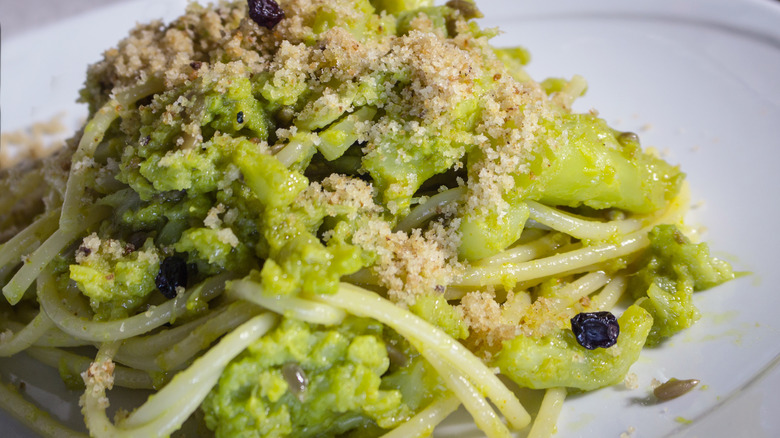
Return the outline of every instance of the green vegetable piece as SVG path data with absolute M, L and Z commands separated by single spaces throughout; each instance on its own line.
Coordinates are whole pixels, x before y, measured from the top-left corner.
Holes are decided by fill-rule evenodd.
M 412 25 L 413 20 L 421 14 L 425 14 L 432 22 L 433 28 L 447 35 L 447 22 L 449 17 L 453 10 L 443 6 L 431 6 L 418 9 L 409 10 L 398 13 L 398 17 L 396 33 L 400 36 L 408 34 L 413 28 Z
M 196 193 L 204 193 L 215 189 L 221 175 L 217 162 L 222 158 L 221 153 L 209 143 L 205 149 L 195 150 L 179 150 L 171 151 L 164 155 L 154 154 L 140 164 L 139 173 L 153 184 L 154 191 L 169 191 L 190 190 Z M 143 199 L 144 191 L 139 191 Z
M 483 18 L 484 16 L 478 8 L 474 0 L 449 0 L 445 5 L 450 8 L 456 10 L 467 20 L 478 18 Z
M 468 326 L 465 322 L 461 313 L 456 308 L 449 304 L 445 298 L 441 295 L 420 295 L 413 305 L 409 306 L 409 310 L 429 322 L 439 327 L 452 337 L 458 339 L 465 339 L 469 336 Z
M 569 81 L 564 78 L 553 77 L 544 79 L 540 84 L 548 96 L 554 93 L 563 91 L 568 83 Z
M 729 264 L 710 255 L 707 243 L 694 244 L 673 225 L 658 225 L 649 233 L 651 244 L 641 263 L 642 268 L 631 278 L 628 289 L 637 300 L 637 304 L 648 310 L 655 320 L 647 343 L 653 345 L 670 336 L 690 326 L 700 318 L 700 313 L 693 303 L 693 292 L 711 288 L 735 277 Z
M 146 301 L 147 296 L 156 289 L 155 280 L 159 270 L 159 253 L 150 238 L 140 250 L 129 252 L 125 250 L 128 246 L 125 242 L 114 240 L 99 241 L 97 250 L 87 248 L 79 251 L 85 255 L 78 264 L 69 265 L 70 279 L 74 281 L 83 294 L 90 298 L 90 307 L 96 312 L 95 318 L 99 320 L 114 319 L 128 316 L 134 310 Z M 98 238 L 94 235 L 86 239 L 93 240 Z
M 263 97 L 271 103 L 283 105 L 292 105 L 298 102 L 301 97 L 305 95 L 308 87 L 305 74 L 301 72 L 295 75 L 287 74 L 286 71 L 281 70 L 274 73 L 272 77 L 259 75 L 257 80 L 261 81 L 260 92 Z
M 476 260 L 496 254 L 509 246 L 519 238 L 530 213 L 526 204 L 521 202 L 510 203 L 507 213 L 501 219 L 495 211 L 491 211 L 480 217 L 472 212 L 464 216 L 460 226 L 460 231 L 462 235 L 461 243 L 458 249 L 459 256 L 467 260 Z
M 620 331 L 616 346 L 605 349 L 587 350 L 578 344 L 571 330 L 560 330 L 553 334 L 540 338 L 532 338 L 521 335 L 509 341 L 505 342 L 495 361 L 501 372 L 521 386 L 538 389 L 564 386 L 588 391 L 616 383 L 622 380 L 632 364 L 636 361 L 645 343 L 653 322 L 650 314 L 640 306 L 631 305 L 618 320 Z
M 343 117 L 343 118 L 329 127 L 319 134 L 320 142 L 316 147 L 329 162 L 340 157 L 353 144 L 357 141 L 358 137 L 355 128 L 355 123 L 371 120 L 376 113 L 376 109 L 369 107 L 362 107 L 351 114 Z
M 357 94 L 357 87 L 346 87 L 343 94 L 338 94 L 334 92 L 330 91 L 316 99 L 309 101 L 300 112 L 294 122 L 295 125 L 299 130 L 312 131 L 326 127 L 335 121 L 349 110 Z
M 277 159 L 261 150 L 249 141 L 242 141 L 234 154 L 234 161 L 242 173 L 246 184 L 263 204 L 270 207 L 280 207 L 289 205 L 298 194 L 308 186 L 308 180 L 298 172 L 289 170 Z
M 397 14 L 406 11 L 415 10 L 421 8 L 433 6 L 433 0 L 371 0 L 371 4 L 379 11 L 384 11 L 390 14 Z
M 311 27 L 313 34 L 307 42 L 312 43 L 316 41 L 316 36 L 325 32 L 330 28 L 341 27 L 348 31 L 358 40 L 362 40 L 378 36 L 391 34 L 395 29 L 395 20 L 392 15 L 382 16 L 378 15 L 369 0 L 353 0 L 343 1 L 337 2 L 338 6 L 323 2 L 311 22 L 305 23 Z M 345 7 L 350 7 L 353 11 L 343 12 Z
M 254 98 L 250 78 L 238 77 L 232 79 L 225 93 L 218 93 L 216 89 L 210 90 L 205 96 L 205 109 L 204 117 L 201 121 L 201 125 L 210 127 L 220 132 L 233 134 L 243 131 L 250 136 L 265 140 L 268 136 L 268 131 L 270 123 L 260 101 Z
M 420 185 L 434 175 L 447 171 L 464 155 L 466 146 L 447 138 L 428 133 L 422 138 L 413 138 L 411 133 L 390 133 L 372 150 L 363 157 L 362 164 L 374 180 L 374 185 L 382 197 L 382 201 L 393 215 L 402 215 L 408 212 L 411 198 Z
M 198 271 L 212 275 L 229 268 L 232 272 L 247 272 L 252 263 L 249 259 L 249 250 L 235 236 L 230 229 L 219 230 L 207 228 L 191 228 L 184 231 L 180 239 L 173 247 L 177 252 L 189 254 L 189 262 L 198 263 Z M 232 238 L 236 241 L 231 242 Z
M 531 58 L 530 52 L 524 48 L 520 47 L 514 47 L 512 48 L 494 48 L 493 50 L 496 55 L 502 62 L 514 79 L 520 82 L 526 82 L 532 79 L 523 68 L 530 62 Z
M 337 290 L 341 276 L 357 272 L 363 265 L 362 252 L 358 247 L 345 244 L 326 247 L 313 235 L 305 233 L 290 240 L 281 250 L 277 256 L 266 261 L 261 272 L 262 283 L 266 291 L 275 295 L 285 295 L 296 294 L 302 290 L 314 294 L 333 293 Z
M 384 428 L 391 428 L 408 418 L 412 412 L 403 402 L 400 390 L 383 388 L 382 377 L 390 368 L 381 325 L 361 319 L 348 318 L 338 327 L 316 327 L 296 320 L 284 319 L 276 329 L 264 336 L 228 365 L 216 386 L 202 404 L 207 426 L 215 431 L 217 438 L 238 436 L 257 437 L 332 437 L 374 424 Z M 296 376 L 306 378 L 303 386 L 300 379 L 290 382 L 286 380 L 283 371 L 284 366 L 293 366 L 297 371 Z
M 525 174 L 517 178 L 519 187 L 528 187 L 528 198 L 538 200 L 546 205 L 585 206 L 597 209 L 616 208 L 636 213 L 650 213 L 661 208 L 676 195 L 684 175 L 677 168 L 656 157 L 643 152 L 637 142 L 619 143 L 617 132 L 608 127 L 605 121 L 589 114 L 566 114 L 547 126 L 547 138 L 554 138 L 563 133 L 568 133 L 568 146 L 551 147 L 544 139 L 541 156 L 532 164 L 534 178 Z

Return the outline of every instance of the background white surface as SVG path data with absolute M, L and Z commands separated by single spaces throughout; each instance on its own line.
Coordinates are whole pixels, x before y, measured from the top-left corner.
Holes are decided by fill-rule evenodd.
M 3 37 L 11 37 L 29 30 L 34 30 L 44 25 L 85 12 L 89 10 L 128 0 L 1 0 L 0 5 L 0 22 Z
M 645 146 L 656 146 L 688 173 L 694 199 L 705 203 L 693 211 L 692 220 L 708 227 L 705 236 L 716 253 L 753 274 L 697 296 L 704 320 L 658 349 L 648 351 L 632 370 L 639 374 L 640 389 L 629 391 L 620 386 L 570 398 L 564 406 L 559 436 L 615 437 L 635 426 L 634 438 L 668 435 L 684 437 L 780 437 L 780 372 L 773 366 L 780 351 L 780 325 L 776 320 L 780 306 L 778 256 L 780 233 L 773 232 L 780 209 L 776 192 L 780 186 L 775 167 L 780 157 L 778 126 L 780 119 L 780 12 L 777 2 L 766 0 L 592 0 L 508 1 L 484 0 L 479 3 L 486 15 L 483 25 L 500 27 L 506 32 L 495 41 L 500 45 L 525 45 L 534 56 L 529 70 L 534 77 L 584 75 L 590 84 L 588 96 L 577 104 L 580 111 L 596 108 L 617 129 L 638 131 Z M 33 121 L 45 120 L 67 107 L 70 122 L 75 125 L 84 112 L 73 104 L 87 64 L 96 61 L 102 51 L 114 44 L 137 21 L 177 15 L 184 1 L 86 1 L 0 0 L 0 23 L 3 27 L 2 70 L 0 94 L 4 129 L 18 129 Z M 662 405 L 644 405 L 650 379 L 699 378 L 709 387 Z M 78 408 L 46 391 L 56 385 L 56 376 L 28 394 L 50 402 L 60 417 L 78 419 Z M 116 3 L 108 9 L 61 21 L 74 10 Z M 19 436 L 22 432 L 0 415 L 0 436 Z M 463 429 L 461 419 L 454 419 L 442 434 L 459 437 Z M 0 361 L 0 371 L 22 374 L 27 367 Z M 683 426 L 676 417 L 695 421 L 692 426 Z

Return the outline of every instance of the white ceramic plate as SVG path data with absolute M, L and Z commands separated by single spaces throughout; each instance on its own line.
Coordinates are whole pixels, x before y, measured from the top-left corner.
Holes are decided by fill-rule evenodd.
M 638 132 L 645 146 L 654 146 L 687 172 L 695 203 L 690 222 L 707 227 L 704 236 L 716 254 L 752 274 L 696 296 L 703 317 L 699 324 L 656 349 L 646 351 L 632 369 L 639 377 L 640 389 L 630 390 L 620 385 L 584 395 L 569 396 L 562 412 L 557 436 L 615 437 L 634 429 L 633 437 L 682 436 L 780 436 L 780 370 L 776 365 L 780 352 L 778 319 L 780 271 L 777 267 L 780 236 L 775 227 L 780 208 L 776 191 L 780 186 L 773 167 L 780 157 L 777 125 L 780 120 L 780 3 L 767 0 L 622 0 L 483 1 L 479 4 L 486 16 L 483 26 L 499 26 L 506 32 L 494 41 L 499 45 L 524 45 L 534 55 L 529 70 L 534 77 L 583 75 L 590 83 L 587 97 L 577 103 L 579 112 L 594 108 L 616 128 Z M 183 8 L 184 0 L 165 2 L 148 0 L 119 4 L 2 42 L 2 129 L 15 130 L 67 110 L 67 122 L 75 126 L 86 112 L 74 102 L 88 63 L 98 60 L 101 52 L 116 43 L 136 21 L 175 17 Z M 27 395 L 50 406 L 57 417 L 75 425 L 81 421 L 73 396 L 65 393 L 55 374 L 17 359 L 0 361 L 2 374 L 27 381 Z M 701 387 L 683 397 L 660 405 L 647 403 L 651 379 L 665 380 L 671 377 L 701 379 Z M 460 436 L 473 429 L 465 415 L 457 415 L 438 432 L 443 436 Z M 25 429 L 3 414 L 0 424 L 3 436 L 29 436 Z

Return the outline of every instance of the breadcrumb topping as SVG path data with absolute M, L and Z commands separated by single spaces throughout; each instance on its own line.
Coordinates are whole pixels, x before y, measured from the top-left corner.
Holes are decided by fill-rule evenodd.
M 364 218 L 350 241 L 376 257 L 372 270 L 393 300 L 402 304 L 413 303 L 418 294 L 441 293 L 465 268 L 457 256 L 460 221 L 457 208 L 476 218 L 496 211 L 500 224 L 509 209 L 507 198 L 514 192 L 518 175 L 534 179 L 527 164 L 535 157 L 537 140 L 554 110 L 542 88 L 533 81 L 518 82 L 497 57 L 488 43 L 491 32 L 476 33 L 462 17 L 448 23 L 446 31 L 424 12 L 410 18 L 402 35 L 388 34 L 358 39 L 354 30 L 335 27 L 314 33 L 311 27 L 323 13 L 362 23 L 373 31 L 385 25 L 383 15 L 366 20 L 364 13 L 348 1 L 289 0 L 280 3 L 287 17 L 271 30 L 258 25 L 247 16 L 246 2 L 223 2 L 206 8 L 192 3 L 184 15 L 168 25 L 158 22 L 138 25 L 117 47 L 104 52 L 104 59 L 90 67 L 82 99 L 90 103 L 92 112 L 113 97 L 142 84 L 159 84 L 163 91 L 198 81 L 222 94 L 227 91 L 235 78 L 267 78 L 255 92 L 288 106 L 281 114 L 294 123 L 278 125 L 271 136 L 274 146 L 258 140 L 258 149 L 269 154 L 278 151 L 297 134 L 309 135 L 312 144 L 319 145 L 317 133 L 308 131 L 322 128 L 359 107 L 375 106 L 380 113 L 394 116 L 356 121 L 353 131 L 367 156 L 377 151 L 395 134 L 408 143 L 395 152 L 401 164 L 417 159 L 415 149 L 425 147 L 433 137 L 450 138 L 452 146 L 436 152 L 456 170 L 463 167 L 468 153 L 469 177 L 457 183 L 467 189 L 464 202 L 438 211 L 439 219 L 408 233 L 393 230 L 386 216 L 399 216 L 409 206 L 392 198 L 380 203 L 384 195 L 362 178 L 335 174 L 309 184 L 295 202 L 325 207 L 328 216 L 344 215 L 352 221 Z M 466 293 L 460 304 L 466 321 L 481 340 L 491 346 L 518 334 L 540 336 L 564 324 L 561 318 L 550 320 L 548 303 L 541 298 L 509 320 L 501 315 L 512 306 L 502 306 L 488 290 Z M 176 149 L 158 160 L 162 168 L 180 160 L 180 155 L 195 153 L 205 136 L 192 112 L 207 111 L 196 95 L 184 94 L 171 103 L 159 98 L 144 104 L 164 125 L 181 126 Z M 240 241 L 229 226 L 239 213 L 219 204 L 209 210 L 202 224 L 218 233 L 219 241 L 236 247 Z M 122 246 L 117 241 L 102 241 L 94 234 L 85 238 L 82 247 L 94 253 L 100 250 L 117 257 Z M 230 164 L 216 186 L 230 197 L 234 182 L 243 178 L 237 166 Z M 387 181 L 382 191 L 412 195 L 422 181 Z M 74 171 L 92 169 L 94 162 L 75 162 Z M 129 117 L 122 120 L 123 129 L 131 130 L 138 121 Z M 460 121 L 463 111 L 474 115 L 466 127 Z M 568 138 L 565 133 L 551 141 L 561 147 Z M 107 179 L 118 166 L 115 162 L 102 176 Z M 85 251 L 77 254 L 81 261 L 91 256 Z M 301 105 L 301 94 L 312 93 Z
M 114 362 L 109 359 L 102 362 L 92 362 L 89 367 L 85 371 L 80 374 L 87 387 L 86 396 L 89 392 L 93 397 L 97 397 L 99 406 L 103 409 L 109 408 L 109 398 L 105 395 L 105 391 L 113 388 L 114 382 L 114 377 L 113 373 L 115 368 Z M 79 404 L 83 406 L 83 396 Z
M 445 288 L 465 268 L 457 259 L 457 247 L 460 241 L 458 230 L 459 222 L 457 218 L 446 225 L 435 221 L 424 233 L 418 227 L 409 234 L 401 231 L 393 232 L 387 222 L 382 220 L 373 220 L 354 234 L 352 242 L 376 254 L 377 260 L 372 269 L 379 279 L 380 284 L 388 289 L 388 296 L 395 302 L 408 305 L 414 303 L 417 295 L 443 292 Z
M 482 348 L 500 347 L 502 341 L 511 339 L 518 335 L 518 327 L 513 324 L 505 323 L 501 306 L 495 299 L 495 294 L 491 292 L 475 292 L 467 293 L 461 300 L 460 307 L 464 315 L 464 319 L 468 324 L 471 335 L 469 341 L 477 347 Z

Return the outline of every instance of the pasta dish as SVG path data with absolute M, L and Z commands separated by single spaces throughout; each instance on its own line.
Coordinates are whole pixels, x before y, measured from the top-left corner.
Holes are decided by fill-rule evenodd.
M 428 0 L 248 0 L 202 6 L 194 3 L 174 22 L 141 24 L 90 68 L 79 99 L 89 106 L 89 120 L 61 151 L 0 170 L 0 356 L 26 354 L 57 369 L 67 386 L 78 392 L 86 429 L 95 437 L 167 437 L 187 427 L 225 437 L 424 437 L 461 405 L 488 437 L 550 436 L 567 392 L 593 390 L 622 382 L 644 347 L 656 346 L 700 319 L 693 294 L 734 278 L 730 265 L 710 255 L 707 244 L 692 241 L 683 220 L 689 200 L 683 171 L 642 147 L 636 133 L 616 131 L 594 113 L 574 113 L 572 103 L 587 91 L 582 77 L 533 80 L 524 69 L 530 58 L 525 48 L 494 48 L 489 41 L 499 31 L 478 26 L 478 6 L 468 0 L 452 0 L 438 7 Z M 0 405 L 43 436 L 83 437 L 57 422 L 9 386 L 0 385 Z M 109 410 L 114 386 L 150 391 L 147 401 L 129 412 Z M 545 391 L 540 409 L 532 415 L 517 397 L 514 387 Z M 695 383 L 667 383 L 657 394 L 672 398 Z

